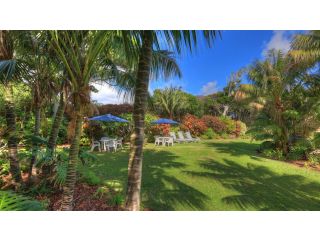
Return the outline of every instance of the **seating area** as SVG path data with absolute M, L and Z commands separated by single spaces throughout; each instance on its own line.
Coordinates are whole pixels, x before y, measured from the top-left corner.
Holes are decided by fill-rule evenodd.
M 184 143 L 195 142 L 199 142 L 200 140 L 201 139 L 197 137 L 197 138 L 192 137 L 190 132 L 188 131 L 186 132 L 180 131 L 177 132 L 178 137 L 177 137 L 175 132 L 171 132 L 170 131 L 169 136 L 155 136 L 155 145 L 161 146 L 159 145 L 166 146 L 173 146 L 174 143 Z
M 96 140 L 92 141 L 91 149 L 90 150 L 91 152 L 95 150 L 97 148 L 100 153 L 102 151 L 107 152 L 105 151 L 112 152 L 116 152 L 117 150 L 118 149 L 123 147 L 122 144 L 123 140 L 122 136 L 121 138 L 113 138 L 107 137 L 103 137 L 98 141 Z

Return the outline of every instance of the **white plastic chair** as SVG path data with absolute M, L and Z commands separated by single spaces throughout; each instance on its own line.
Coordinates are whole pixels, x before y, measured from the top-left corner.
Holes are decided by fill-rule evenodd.
M 93 141 L 91 147 L 90 151 L 92 152 L 97 146 L 99 150 L 100 153 L 101 151 L 101 145 L 99 141 Z
M 182 141 L 179 139 L 177 139 L 175 132 L 171 132 L 168 134 L 172 137 L 174 142 L 176 142 L 180 143 Z
M 153 137 L 155 138 L 155 145 L 158 145 L 159 147 L 160 143 L 163 144 L 163 142 L 162 137 L 158 136 Z
M 185 133 L 186 139 L 190 140 L 188 141 L 197 142 L 201 140 L 198 138 L 194 138 L 192 137 L 190 132 L 188 131 L 186 132 Z
M 174 142 L 174 141 L 173 137 L 166 137 L 165 140 L 165 145 L 170 146 L 170 145 L 173 146 Z
M 123 148 L 122 144 L 123 138 L 119 138 L 118 140 L 117 138 L 117 147 L 120 147 L 122 149 Z
M 192 142 L 190 140 L 185 138 L 182 131 L 178 131 L 178 137 L 181 142 Z
M 109 151 L 111 151 L 112 148 L 116 153 L 117 149 L 117 141 L 112 139 L 109 140 L 105 141 L 104 146 L 105 144 L 106 149 Z

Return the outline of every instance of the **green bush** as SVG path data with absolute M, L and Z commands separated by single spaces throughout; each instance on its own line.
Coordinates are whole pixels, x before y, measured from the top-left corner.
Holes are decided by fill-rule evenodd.
M 81 175 L 81 177 L 82 181 L 83 181 L 90 185 L 100 185 L 102 182 L 102 180 L 93 172 L 89 170 L 84 172 Z
M 235 132 L 236 128 L 236 126 L 235 121 L 228 117 L 224 116 L 220 116 L 219 119 L 224 123 L 226 127 L 225 130 L 227 134 L 231 134 Z
M 290 150 L 289 154 L 288 155 L 288 159 L 291 160 L 301 160 L 306 158 L 307 149 L 305 147 L 301 146 L 297 145 L 299 146 L 293 146 Z
M 266 150 L 271 150 L 275 149 L 275 143 L 272 141 L 265 141 L 261 143 L 258 150 L 260 151 L 258 152 L 262 152 Z
M 263 154 L 268 158 L 274 159 L 277 160 L 283 160 L 285 159 L 281 150 L 277 149 L 273 150 L 275 149 L 267 149 L 263 151 Z
M 208 128 L 205 132 L 204 135 L 206 140 L 207 139 L 213 139 L 217 137 L 217 135 L 213 130 L 212 128 Z

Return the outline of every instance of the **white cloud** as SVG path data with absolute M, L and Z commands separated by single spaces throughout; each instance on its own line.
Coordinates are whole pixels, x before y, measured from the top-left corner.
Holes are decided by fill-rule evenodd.
M 264 55 L 268 52 L 267 51 L 272 49 L 281 50 L 284 52 L 288 52 L 288 51 L 290 48 L 290 44 L 292 35 L 291 35 L 289 31 L 273 31 L 273 34 L 271 38 L 265 45 L 265 47 L 262 54 Z
M 93 92 L 92 91 L 91 96 L 92 100 L 96 100 L 98 103 L 109 104 L 122 104 L 124 101 L 122 96 L 119 96 L 117 92 L 107 84 L 92 84 L 98 91 L 97 93 Z
M 213 81 L 209 82 L 206 84 L 202 86 L 201 91 L 202 94 L 205 95 L 213 94 L 213 93 L 217 92 L 217 83 L 216 81 Z

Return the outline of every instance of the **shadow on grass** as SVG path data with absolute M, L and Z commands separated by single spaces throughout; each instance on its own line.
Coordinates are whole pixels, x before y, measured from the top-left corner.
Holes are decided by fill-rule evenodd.
M 170 172 L 171 170 L 176 171 L 182 171 L 186 164 L 176 161 L 177 156 L 170 152 L 163 150 L 154 150 L 146 149 L 144 152 L 143 171 L 142 182 L 142 205 L 153 210 L 175 210 L 175 204 L 184 205 L 196 210 L 203 210 L 204 206 L 204 201 L 208 197 L 196 189 L 184 183 L 176 176 Z M 97 154 L 99 158 L 98 160 L 93 162 L 89 165 L 88 169 L 92 171 L 104 181 L 115 180 L 122 182 L 125 190 L 126 189 L 127 179 L 128 154 L 127 150 L 122 152 Z
M 320 210 L 320 196 L 319 192 L 320 186 L 319 182 L 309 182 L 305 177 L 298 175 L 279 175 L 269 170 L 268 168 L 249 163 L 245 166 L 239 164 L 224 158 L 224 163 L 217 162 L 212 159 L 200 163 L 200 165 L 205 171 L 198 172 L 190 171 L 186 171 L 185 173 L 197 176 L 212 178 L 220 182 L 225 187 L 237 191 L 238 194 L 228 196 L 222 199 L 225 203 L 236 205 L 245 210 L 251 207 L 261 210 Z
M 229 142 L 207 142 L 205 143 L 208 147 L 215 148 L 218 153 L 225 153 L 230 154 L 230 155 L 239 157 L 240 156 L 250 156 L 252 160 L 253 159 L 259 161 L 263 160 L 258 156 L 257 155 L 257 150 L 259 146 L 259 144 L 254 142 L 244 142 L 233 141 Z

